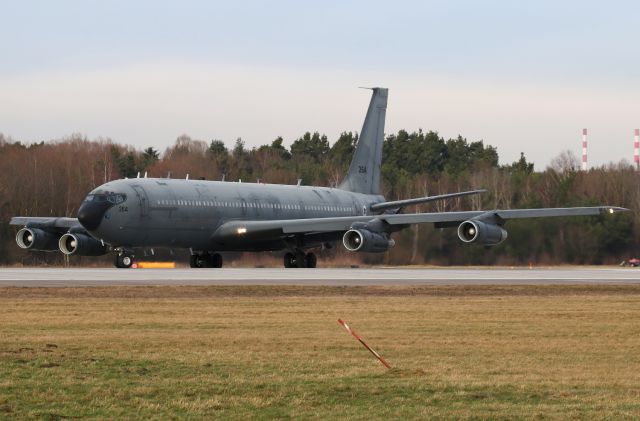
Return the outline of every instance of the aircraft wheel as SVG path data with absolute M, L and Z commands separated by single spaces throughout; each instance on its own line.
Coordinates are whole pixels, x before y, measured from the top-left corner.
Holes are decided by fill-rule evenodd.
M 223 265 L 223 260 L 221 255 L 217 253 L 215 253 L 210 256 L 210 259 L 211 267 L 216 268 L 221 268 Z
M 305 261 L 307 269 L 308 268 L 315 268 L 317 264 L 317 258 L 315 254 L 313 253 L 307 253 L 305 257 Z
M 222 256 L 217 253 L 209 254 L 211 253 L 203 253 L 201 254 L 194 254 L 190 256 L 190 267 L 195 268 L 221 268 L 223 263 Z
M 194 254 L 190 256 L 190 267 L 193 268 L 202 268 L 206 267 L 206 260 L 203 255 L 196 254 Z
M 284 256 L 284 266 L 285 268 L 289 268 L 296 267 L 295 256 L 291 253 L 286 253 Z
M 299 252 L 295 254 L 295 260 L 294 267 L 303 268 L 307 267 L 306 257 L 305 253 L 301 252 Z
M 115 267 L 120 268 L 129 268 L 132 266 L 133 262 L 133 255 L 131 255 L 123 253 L 124 254 L 116 254 L 115 257 L 115 261 L 114 263 Z

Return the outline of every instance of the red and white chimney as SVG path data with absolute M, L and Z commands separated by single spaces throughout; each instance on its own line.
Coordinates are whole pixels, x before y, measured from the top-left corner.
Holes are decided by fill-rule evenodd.
M 583 171 L 587 171 L 587 130 L 585 127 L 582 131 L 582 165 L 581 167 Z
M 636 167 L 636 171 L 640 169 L 640 156 L 639 152 L 640 146 L 640 129 L 636 128 L 634 131 L 634 162 Z

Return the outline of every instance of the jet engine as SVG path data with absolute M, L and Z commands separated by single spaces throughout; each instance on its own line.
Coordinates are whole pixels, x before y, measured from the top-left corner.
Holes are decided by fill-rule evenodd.
M 364 229 L 350 229 L 343 235 L 343 243 L 346 249 L 350 251 L 367 252 L 384 252 L 395 245 L 394 240 L 390 239 L 387 233 L 379 233 Z
M 475 220 L 469 220 L 460 224 L 458 228 L 458 235 L 461 240 L 466 243 L 478 243 L 482 245 L 497 245 L 506 239 L 508 235 L 507 231 L 501 227 L 497 225 Z
M 16 235 L 16 242 L 20 248 L 27 249 L 34 251 L 46 251 L 57 250 L 58 246 L 58 235 L 41 229 L 33 228 L 21 228 Z
M 101 242 L 87 235 L 78 233 L 66 233 L 59 238 L 59 248 L 61 252 L 67 255 L 90 256 L 99 256 L 107 253 L 107 247 Z

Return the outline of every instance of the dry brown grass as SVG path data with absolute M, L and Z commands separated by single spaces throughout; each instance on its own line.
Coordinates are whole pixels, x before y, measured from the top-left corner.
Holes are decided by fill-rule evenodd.
M 440 287 L 195 287 L 0 288 L 0 418 L 50 418 L 75 417 L 120 418 L 318 418 L 426 418 L 636 418 L 640 416 L 640 388 L 638 384 L 640 337 L 640 288 L 635 286 L 580 286 Z M 394 366 L 387 371 L 336 323 L 339 317 L 345 319 Z

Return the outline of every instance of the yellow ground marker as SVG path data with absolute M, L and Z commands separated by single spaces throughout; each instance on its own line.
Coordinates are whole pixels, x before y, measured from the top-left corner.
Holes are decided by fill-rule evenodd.
M 147 269 L 167 269 L 171 268 L 172 269 L 176 267 L 176 266 L 175 262 L 137 262 L 132 265 L 132 267 L 136 268 Z

